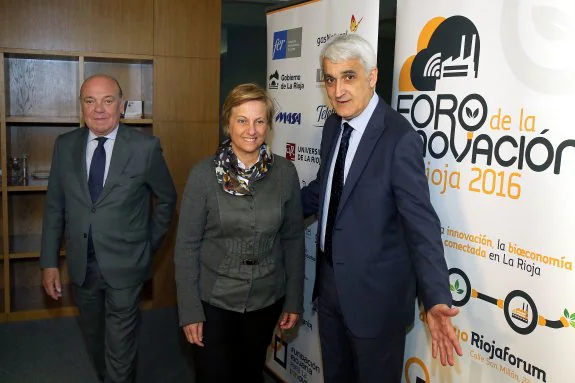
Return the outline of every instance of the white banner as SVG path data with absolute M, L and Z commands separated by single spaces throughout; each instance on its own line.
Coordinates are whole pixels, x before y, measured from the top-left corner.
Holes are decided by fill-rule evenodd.
M 271 143 L 274 152 L 293 161 L 298 171 L 302 186 L 314 179 L 318 170 L 320 161 L 320 143 L 323 125 L 326 119 L 333 111 L 328 101 L 323 84 L 323 77 L 319 61 L 319 54 L 324 45 L 331 37 L 342 34 L 357 33 L 366 38 L 377 50 L 379 0 L 357 0 L 344 2 L 335 0 L 312 0 L 267 13 L 268 36 L 267 43 L 268 90 L 275 99 L 277 109 Z M 268 355 L 267 366 L 279 377 L 287 382 L 323 382 L 320 348 L 317 327 L 317 315 L 312 314 L 311 302 L 313 285 L 315 278 L 315 236 L 317 228 L 315 223 L 306 229 L 306 272 L 304 305 L 305 311 L 298 333 L 289 333 L 284 336 L 276 329 Z
M 426 169 L 433 203 L 440 217 L 454 303 L 462 312 L 454 320 L 464 353 L 454 368 L 444 368 L 431 358 L 430 341 L 422 321 L 418 320 L 409 335 L 406 349 L 405 382 L 460 382 L 479 383 L 508 382 L 542 382 L 569 383 L 575 381 L 569 348 L 575 341 L 575 293 L 574 257 L 575 199 L 572 195 L 575 184 L 575 128 L 571 115 L 575 105 L 575 2 L 567 0 L 484 0 L 475 2 L 398 0 L 393 106 L 411 122 L 423 139 Z

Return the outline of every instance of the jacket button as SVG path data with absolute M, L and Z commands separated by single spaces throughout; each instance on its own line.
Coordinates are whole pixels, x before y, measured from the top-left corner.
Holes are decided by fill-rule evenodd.
M 83 233 L 83 237 L 86 238 L 87 238 L 87 233 Z
M 91 210 L 92 213 L 95 213 L 96 211 L 95 207 L 94 209 L 93 207 Z

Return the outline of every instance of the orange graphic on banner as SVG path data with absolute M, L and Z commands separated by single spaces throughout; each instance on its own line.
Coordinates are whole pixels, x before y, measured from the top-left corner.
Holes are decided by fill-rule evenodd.
M 430 377 L 429 372 L 426 366 L 423 361 L 416 357 L 412 357 L 407 360 L 405 365 L 404 372 L 405 378 L 407 383 L 430 383 Z M 414 376 L 416 380 L 412 381 L 409 372 L 410 367 L 415 364 L 419 366 L 424 374 L 425 380 L 418 376 Z
M 351 16 L 350 27 L 350 31 L 352 32 L 356 32 L 359 26 L 359 25 L 363 19 L 363 16 L 357 23 L 355 16 L 353 15 Z

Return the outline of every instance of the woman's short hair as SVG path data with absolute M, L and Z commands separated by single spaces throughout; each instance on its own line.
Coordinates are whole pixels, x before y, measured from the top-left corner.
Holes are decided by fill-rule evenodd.
M 338 62 L 356 59 L 360 60 L 366 72 L 369 73 L 373 67 L 377 67 L 377 60 L 375 52 L 370 43 L 361 36 L 354 34 L 347 34 L 334 37 L 327 42 L 320 54 L 320 65 L 323 69 L 324 58 L 334 62 Z
M 244 84 L 240 84 L 230 91 L 223 104 L 221 117 L 222 119 L 222 129 L 225 136 L 229 137 L 229 122 L 233 108 L 249 101 L 262 101 L 266 106 L 266 119 L 270 130 L 272 129 L 273 119 L 275 112 L 274 101 L 265 89 L 254 83 L 248 83 Z

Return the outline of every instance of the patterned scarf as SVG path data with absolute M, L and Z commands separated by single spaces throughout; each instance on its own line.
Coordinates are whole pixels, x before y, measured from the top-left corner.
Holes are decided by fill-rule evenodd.
M 218 182 L 223 186 L 223 190 L 228 193 L 237 196 L 252 195 L 249 185 L 253 182 L 263 178 L 273 163 L 273 155 L 265 143 L 261 146 L 259 156 L 258 162 L 248 169 L 238 166 L 238 160 L 231 147 L 231 140 L 227 138 L 218 148 L 215 154 L 214 162 L 216 167 L 215 170 Z

